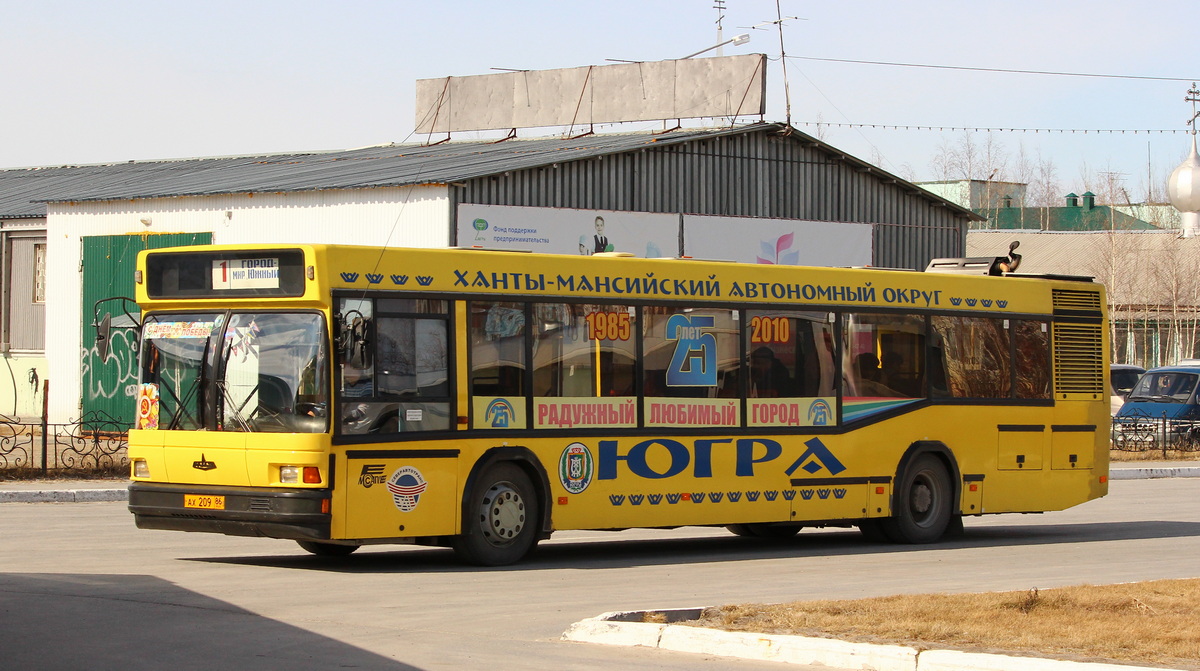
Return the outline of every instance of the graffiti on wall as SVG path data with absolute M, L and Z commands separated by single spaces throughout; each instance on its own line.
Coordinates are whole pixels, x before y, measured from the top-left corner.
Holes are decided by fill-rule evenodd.
M 102 359 L 97 345 L 93 343 L 90 348 L 83 348 L 81 359 L 84 400 L 85 408 L 104 401 L 119 405 L 120 411 L 117 415 L 118 419 L 131 421 L 137 390 L 138 367 L 137 356 L 137 335 L 134 329 L 113 329 L 110 335 L 110 344 L 107 356 Z

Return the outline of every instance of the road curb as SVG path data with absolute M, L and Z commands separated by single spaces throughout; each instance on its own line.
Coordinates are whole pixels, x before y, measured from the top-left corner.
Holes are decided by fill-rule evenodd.
M 1116 664 L 1071 661 L 947 650 L 922 650 L 907 646 L 845 642 L 837 639 L 728 631 L 689 626 L 674 623 L 698 618 L 704 608 L 684 608 L 663 610 L 610 612 L 572 624 L 562 635 L 563 640 L 596 644 L 652 647 L 666 650 L 756 660 L 829 667 L 833 669 L 871 669 L 875 671 L 1163 671 L 1161 667 L 1145 667 Z M 646 622 L 645 619 L 660 619 L 666 622 Z
M 1122 468 L 1110 469 L 1109 480 L 1153 479 L 1162 478 L 1187 478 L 1200 477 L 1200 467 L 1166 467 Z
M 0 491 L 0 503 L 69 503 L 127 501 L 128 493 L 125 488 L 120 489 L 82 489 L 60 490 L 18 490 Z

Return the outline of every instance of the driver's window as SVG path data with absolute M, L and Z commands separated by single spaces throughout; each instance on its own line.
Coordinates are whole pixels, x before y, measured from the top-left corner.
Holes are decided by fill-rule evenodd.
M 338 302 L 339 335 L 337 345 L 341 418 L 339 429 L 342 434 L 375 435 L 401 434 L 419 431 L 448 430 L 450 426 L 451 391 L 450 387 L 449 302 L 441 300 L 398 298 L 345 298 Z
M 343 398 L 360 398 L 374 396 L 373 340 L 371 327 L 373 323 L 373 301 L 369 299 L 342 299 L 339 303 L 338 341 L 337 346 L 338 361 L 341 377 L 339 389 Z

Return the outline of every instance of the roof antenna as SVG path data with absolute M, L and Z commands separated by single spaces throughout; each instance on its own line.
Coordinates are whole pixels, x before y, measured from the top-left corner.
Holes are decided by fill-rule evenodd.
M 801 17 L 793 16 L 783 16 L 781 10 L 780 1 L 776 0 L 777 19 L 773 21 L 768 21 L 753 25 L 750 29 L 767 29 L 763 26 L 775 25 L 778 29 L 780 45 L 780 59 L 782 66 L 785 101 L 786 122 L 789 128 L 791 127 L 791 108 L 789 82 L 787 72 L 786 56 L 783 31 L 783 24 L 789 20 L 797 20 Z
M 781 13 L 780 0 L 776 0 L 777 18 L 776 22 L 779 34 L 781 59 L 784 87 L 785 100 L 786 120 L 787 125 L 791 128 L 791 114 L 790 93 L 787 72 L 786 55 L 784 45 L 783 26 L 784 18 Z
M 723 31 L 723 21 L 725 17 L 725 4 L 726 0 L 714 0 L 713 9 L 718 10 L 718 17 L 716 21 L 717 31 L 717 44 L 724 44 Z M 718 58 L 723 56 L 723 48 L 718 46 L 717 53 Z

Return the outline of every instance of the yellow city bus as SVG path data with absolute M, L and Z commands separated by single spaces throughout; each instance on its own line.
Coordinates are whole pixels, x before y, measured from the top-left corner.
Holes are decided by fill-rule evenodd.
M 1084 278 L 770 266 L 686 259 L 641 259 L 615 254 L 580 257 L 487 250 L 248 245 L 175 248 L 141 252 L 135 281 L 141 310 L 137 427 L 129 433 L 130 507 L 138 527 L 292 539 L 316 555 L 344 555 L 365 544 L 412 543 L 453 547 L 466 562 L 495 566 L 518 561 L 555 530 L 722 526 L 741 536 L 786 537 L 808 527 L 858 527 L 869 538 L 902 543 L 929 543 L 962 529 L 962 516 L 1064 509 L 1108 493 L 1107 333 L 1103 287 Z

